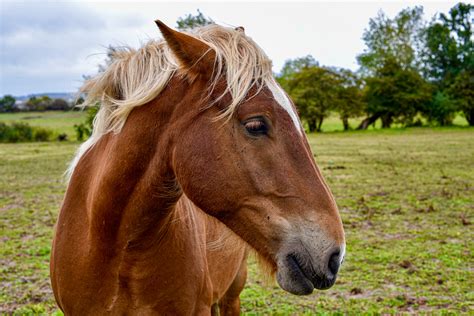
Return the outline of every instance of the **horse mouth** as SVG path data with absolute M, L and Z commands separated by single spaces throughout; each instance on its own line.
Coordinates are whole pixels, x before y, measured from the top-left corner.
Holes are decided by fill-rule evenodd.
M 329 289 L 336 282 L 336 276 L 330 277 L 316 273 L 314 269 L 303 263 L 301 261 L 296 254 L 289 254 L 281 261 L 283 261 L 279 266 L 277 274 L 277 281 L 282 289 L 296 295 L 308 295 L 312 293 L 314 289 L 323 290 Z

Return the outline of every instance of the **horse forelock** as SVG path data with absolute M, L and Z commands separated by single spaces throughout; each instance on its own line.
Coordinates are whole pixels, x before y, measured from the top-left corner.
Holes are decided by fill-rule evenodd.
M 66 173 L 69 179 L 80 157 L 98 141 L 101 136 L 110 132 L 119 133 L 131 111 L 136 107 L 146 104 L 156 98 L 164 89 L 173 75 L 178 72 L 186 74 L 186 69 L 181 69 L 175 56 L 164 40 L 152 40 L 137 50 L 127 47 L 116 48 L 112 53 L 112 63 L 102 72 L 85 82 L 79 91 L 86 94 L 86 100 L 80 107 L 101 106 L 94 120 L 92 134 L 88 141 L 82 144 L 77 152 Z M 235 112 L 239 105 L 247 96 L 251 88 L 256 87 L 257 94 L 264 86 L 272 86 L 276 84 L 273 77 L 271 61 L 260 47 L 249 37 L 239 30 L 214 24 L 194 29 L 187 33 L 204 42 L 216 52 L 216 58 L 208 93 L 210 95 L 221 78 L 225 78 L 228 86 L 214 102 L 219 100 L 228 93 L 232 98 L 231 102 L 217 119 L 230 118 Z

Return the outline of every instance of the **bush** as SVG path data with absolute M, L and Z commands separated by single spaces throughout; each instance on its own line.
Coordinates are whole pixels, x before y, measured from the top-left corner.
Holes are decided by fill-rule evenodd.
M 7 138 L 7 134 L 9 130 L 9 128 L 5 123 L 1 122 L 0 123 L 0 142 L 5 142 Z
M 38 127 L 33 127 L 26 123 L 21 122 L 15 123 L 8 125 L 0 121 L 0 142 L 4 142 L 13 143 L 20 142 L 43 141 L 47 141 L 52 140 L 53 132 L 49 129 Z
M 77 140 L 82 141 L 86 138 L 88 138 L 91 136 L 93 129 L 93 121 L 99 110 L 99 105 L 95 105 L 97 106 L 92 106 L 87 108 L 87 114 L 86 121 L 83 123 L 79 124 L 75 124 L 74 127 L 76 134 Z
M 82 124 L 76 124 L 75 123 L 74 128 L 76 132 L 76 136 L 78 141 L 83 141 L 85 137 L 88 138 L 91 134 L 91 129 L 84 123 L 80 123 Z
M 26 123 L 18 122 L 20 123 L 12 123 L 12 124 L 9 129 L 7 135 L 7 141 L 10 142 L 24 142 L 31 141 L 33 137 L 33 128 L 29 125 Z
M 36 141 L 47 141 L 51 140 L 53 132 L 52 131 L 45 128 L 34 128 L 33 133 L 33 140 Z

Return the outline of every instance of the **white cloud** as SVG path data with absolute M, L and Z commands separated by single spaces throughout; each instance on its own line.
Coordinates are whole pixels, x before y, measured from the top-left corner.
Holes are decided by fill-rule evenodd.
M 392 17 L 404 7 L 419 4 L 414 2 L 298 2 L 177 2 L 85 1 L 30 1 L 22 2 L 2 1 L 0 9 L 0 95 L 10 93 L 15 95 L 48 91 L 74 91 L 80 84 L 83 75 L 96 73 L 97 66 L 104 58 L 105 49 L 109 44 L 138 46 L 149 39 L 159 37 L 158 29 L 153 21 L 158 18 L 173 27 L 177 18 L 189 13 L 195 13 L 197 8 L 220 24 L 245 27 L 246 31 L 267 53 L 274 60 L 274 70 L 279 71 L 286 59 L 312 54 L 322 64 L 357 69 L 355 56 L 363 51 L 364 45 L 361 38 L 364 29 L 368 24 L 369 18 L 375 16 L 380 8 Z M 427 20 L 438 11 L 446 12 L 454 5 L 454 1 L 423 3 Z

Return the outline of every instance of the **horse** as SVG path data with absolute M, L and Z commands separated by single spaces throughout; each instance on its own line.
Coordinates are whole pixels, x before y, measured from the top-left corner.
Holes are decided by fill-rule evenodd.
M 91 137 L 80 146 L 69 168 L 69 182 L 55 228 L 50 264 L 51 282 L 57 304 L 66 315 L 104 314 L 235 315 L 240 313 L 240 294 L 244 287 L 247 275 L 246 261 L 248 252 L 254 250 L 282 289 L 296 295 L 308 295 L 315 289 L 327 289 L 333 285 L 345 253 L 344 230 L 334 198 L 315 161 L 294 105 L 273 77 L 271 61 L 259 46 L 240 27 L 235 29 L 214 24 L 181 33 L 156 20 L 164 39 L 150 41 L 138 49 L 124 48 L 115 51 L 111 63 L 106 70 L 85 82 L 82 91 L 87 95 L 84 106 L 100 104 Z

